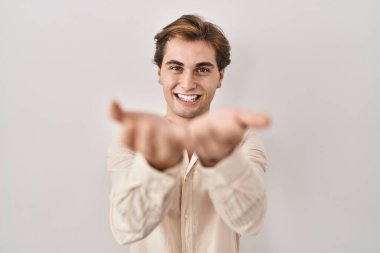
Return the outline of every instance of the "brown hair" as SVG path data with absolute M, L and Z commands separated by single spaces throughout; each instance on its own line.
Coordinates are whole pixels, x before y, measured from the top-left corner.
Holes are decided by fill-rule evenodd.
M 154 37 L 156 46 L 156 49 L 154 57 L 154 63 L 159 67 L 161 67 L 163 59 L 166 43 L 172 38 L 178 36 L 189 41 L 202 40 L 211 44 L 216 52 L 216 62 L 220 71 L 230 64 L 230 45 L 222 30 L 216 25 L 212 23 L 203 21 L 202 18 L 196 15 L 184 15 L 165 27 Z

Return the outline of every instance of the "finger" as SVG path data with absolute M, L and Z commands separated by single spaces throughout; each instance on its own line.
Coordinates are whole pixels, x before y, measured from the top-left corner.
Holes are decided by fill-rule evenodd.
M 271 120 L 268 114 L 267 114 L 263 112 L 254 112 L 249 110 L 243 109 L 238 109 L 237 112 L 237 119 L 240 125 L 245 128 L 257 128 L 259 129 L 266 128 L 271 124 Z
M 110 114 L 112 118 L 116 121 L 120 123 L 125 123 L 131 119 L 132 118 L 136 116 L 136 113 L 128 111 L 123 111 L 121 107 L 118 102 L 114 101 L 111 102 L 110 110 Z

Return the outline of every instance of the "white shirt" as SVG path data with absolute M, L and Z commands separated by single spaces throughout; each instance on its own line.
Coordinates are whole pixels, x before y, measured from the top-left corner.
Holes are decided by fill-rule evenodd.
M 239 235 L 254 235 L 258 233 L 262 225 L 267 208 L 264 178 L 266 159 L 262 144 L 251 130 L 240 146 L 235 149 L 233 153 L 220 162 L 213 168 L 203 168 L 194 153 L 190 161 L 185 150 L 182 163 L 162 172 L 151 167 L 141 153 L 134 153 L 123 146 L 119 137 L 110 146 L 108 152 L 108 170 L 111 174 L 112 186 L 110 197 L 110 222 L 111 230 L 117 242 L 121 244 L 130 244 L 130 253 L 232 253 L 239 252 Z

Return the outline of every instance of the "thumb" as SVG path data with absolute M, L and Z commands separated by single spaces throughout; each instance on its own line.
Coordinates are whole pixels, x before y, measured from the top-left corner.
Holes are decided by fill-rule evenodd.
M 271 124 L 271 120 L 270 116 L 266 113 L 262 112 L 256 112 L 244 109 L 238 109 L 237 114 L 237 118 L 240 124 L 245 128 L 251 128 L 262 129 L 267 128 Z
M 119 104 L 114 99 L 111 103 L 110 108 L 110 115 L 112 119 L 121 123 L 123 118 L 123 112 Z

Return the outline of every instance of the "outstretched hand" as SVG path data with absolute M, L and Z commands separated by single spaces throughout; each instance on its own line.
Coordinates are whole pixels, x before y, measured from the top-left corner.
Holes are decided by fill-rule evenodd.
M 208 166 L 213 166 L 231 153 L 238 144 L 242 141 L 244 134 L 248 128 L 262 129 L 268 127 L 270 124 L 270 118 L 267 114 L 260 112 L 253 112 L 249 110 L 241 109 L 226 109 L 206 114 L 196 118 L 190 122 L 189 126 L 191 149 L 195 151 L 203 165 Z
M 122 128 L 122 141 L 124 145 L 134 151 L 142 153 L 149 164 L 155 168 L 161 170 L 171 167 L 179 163 L 182 159 L 183 151 L 185 148 L 184 143 L 185 129 L 182 128 L 170 123 L 161 117 L 152 114 L 123 111 L 117 102 L 113 102 L 111 105 L 110 112 L 111 116 L 115 121 L 119 122 Z
M 249 128 L 263 129 L 270 125 L 270 118 L 267 114 L 243 109 L 226 109 L 202 115 L 192 120 L 187 127 L 172 124 L 163 118 L 155 115 L 146 113 L 128 112 L 122 110 L 118 103 L 112 102 L 110 113 L 113 119 L 122 125 L 123 144 L 134 151 L 141 152 L 149 163 L 155 168 L 161 170 L 171 167 L 181 162 L 183 149 L 186 149 L 191 152 L 195 152 L 204 166 L 212 167 L 231 153 L 244 137 L 245 131 Z

